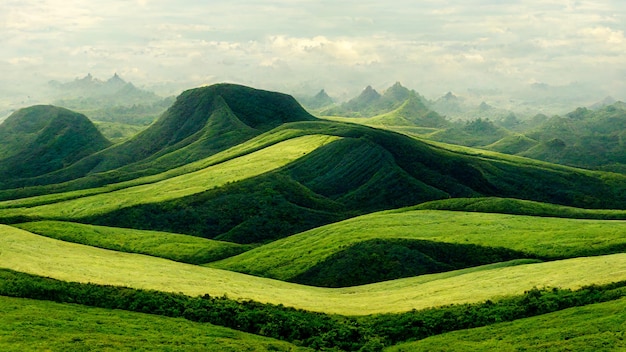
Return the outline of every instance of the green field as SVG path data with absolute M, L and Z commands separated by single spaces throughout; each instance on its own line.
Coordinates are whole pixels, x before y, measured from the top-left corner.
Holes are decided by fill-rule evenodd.
M 161 202 L 198 193 L 233 182 L 256 176 L 283 166 L 313 151 L 321 146 L 334 141 L 337 137 L 321 135 L 311 135 L 291 139 L 243 156 L 197 171 L 174 177 L 153 183 L 131 187 L 119 190 L 56 203 L 28 208 L 20 208 L 0 210 L 0 216 L 25 216 L 51 218 L 74 218 L 103 213 L 135 205 L 142 204 Z
M 61 304 L 50 302 L 0 296 L 0 350 L 8 352 L 39 351 L 180 351 L 288 351 L 306 350 L 285 342 L 262 337 L 204 323 L 196 323 L 180 318 L 170 318 L 146 314 L 87 307 L 73 304 Z
M 213 263 L 213 267 L 231 270 L 284 280 L 292 278 L 308 270 L 333 254 L 347 249 L 355 243 L 375 239 L 395 239 L 400 238 L 462 244 L 471 244 L 489 247 L 502 247 L 530 254 L 543 258 L 568 258 L 594 254 L 603 254 L 622 251 L 626 244 L 626 221 L 586 220 L 480 213 L 405 209 L 374 213 L 350 219 L 318 228 L 267 244 L 237 256 Z
M 56 221 L 41 221 L 18 224 L 14 226 L 33 233 L 61 240 L 102 248 L 126 252 L 144 254 L 192 264 L 202 264 L 225 258 L 246 251 L 250 247 L 227 242 L 211 240 L 192 236 L 161 232 L 108 227 Z
M 552 287 L 575 288 L 591 284 L 602 284 L 626 279 L 626 254 L 564 260 L 545 263 L 529 264 L 524 262 L 499 264 L 439 274 L 422 276 L 342 289 L 318 288 L 251 276 L 228 271 L 185 264 L 148 256 L 118 252 L 65 242 L 36 235 L 12 227 L 0 226 L 0 267 L 67 281 L 89 282 L 172 292 L 181 292 L 192 296 L 206 294 L 278 304 L 315 311 L 348 315 L 363 315 L 376 313 L 409 311 L 415 309 L 459 303 L 478 302 L 508 295 L 520 294 L 533 287 Z
M 396 345 L 385 350 L 390 352 L 411 351 L 500 351 L 504 352 L 515 351 L 548 351 L 552 352 L 571 351 L 621 351 L 626 350 L 626 298 L 621 300 L 573 308 L 532 318 L 521 319 L 513 322 L 501 323 L 479 328 L 457 331 L 427 338 L 420 341 Z

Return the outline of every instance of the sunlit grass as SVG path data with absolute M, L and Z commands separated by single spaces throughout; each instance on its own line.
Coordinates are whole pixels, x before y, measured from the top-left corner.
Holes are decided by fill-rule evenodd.
M 104 213 L 126 207 L 142 204 L 161 202 L 198 193 L 233 182 L 256 176 L 279 168 L 313 151 L 319 147 L 338 139 L 338 137 L 319 135 L 311 135 L 291 139 L 213 166 L 153 183 L 126 188 L 111 192 L 84 197 L 51 204 L 24 208 L 6 209 L 0 210 L 0 216 L 33 216 L 45 218 L 60 218 L 69 219 Z
M 7 352 L 12 351 L 148 351 L 160 350 L 165 351 L 291 351 L 301 350 L 292 344 L 205 323 L 196 323 L 180 318 L 173 318 L 116 310 L 111 310 L 74 305 L 0 296 L 0 350 Z
M 386 351 L 482 351 L 556 351 L 609 351 L 626 350 L 626 299 L 574 308 L 530 318 L 473 329 L 457 331 L 428 338 L 416 342 L 401 344 L 387 349 Z
M 126 252 L 145 254 L 188 263 L 197 264 L 206 263 L 241 253 L 250 247 L 228 242 L 217 241 L 186 235 L 161 232 L 119 228 L 55 221 L 40 221 L 20 224 L 14 226 L 34 233 L 65 241 L 88 245 L 103 248 Z
M 183 293 L 194 296 L 206 294 L 278 304 L 315 311 L 348 315 L 358 315 L 389 312 L 399 312 L 429 307 L 468 302 L 478 302 L 508 295 L 520 294 L 533 287 L 552 287 L 575 288 L 594 283 L 602 284 L 626 279 L 626 254 L 574 259 L 537 264 L 505 263 L 452 272 L 391 281 L 355 287 L 336 289 L 317 288 L 211 268 L 196 266 L 143 255 L 116 252 L 47 238 L 8 226 L 0 226 L 0 267 L 67 281 L 88 282 Z
M 610 252 L 612 246 L 626 246 L 626 221 L 590 220 L 551 218 L 498 214 L 404 209 L 370 214 L 314 229 L 282 239 L 247 252 L 212 264 L 215 267 L 286 280 L 306 271 L 319 262 L 355 243 L 375 239 L 411 239 L 463 244 L 472 244 L 490 247 L 503 247 L 541 257 L 559 258 L 580 256 L 604 251 Z

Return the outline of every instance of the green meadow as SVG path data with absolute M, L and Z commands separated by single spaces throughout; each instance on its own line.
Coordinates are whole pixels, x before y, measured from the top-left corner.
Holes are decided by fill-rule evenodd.
M 154 231 L 107 227 L 57 221 L 41 221 L 18 224 L 14 226 L 34 233 L 56 239 L 102 248 L 132 253 L 144 254 L 192 264 L 203 264 L 235 255 L 250 249 L 250 247 L 228 242 L 211 240 L 192 236 Z
M 233 182 L 256 176 L 283 166 L 313 151 L 321 146 L 334 141 L 337 137 L 321 135 L 311 135 L 291 139 L 210 167 L 153 183 L 126 188 L 115 191 L 44 205 L 27 208 L 5 209 L 0 211 L 0 216 L 24 216 L 54 218 L 75 218 L 107 212 L 134 205 L 161 202 L 198 193 Z
M 284 280 L 292 278 L 308 270 L 332 255 L 349 248 L 356 243 L 376 239 L 400 239 L 423 240 L 456 244 L 470 244 L 487 247 L 501 247 L 533 255 L 539 258 L 555 259 L 620 252 L 626 247 L 626 221 L 617 221 L 539 217 L 489 213 L 403 209 L 373 213 L 317 228 L 270 243 L 239 255 L 211 264 L 214 267 Z
M 205 323 L 195 323 L 182 318 L 170 318 L 146 314 L 89 307 L 73 304 L 64 304 L 19 298 L 0 297 L 0 350 L 8 352 L 37 351 L 190 351 L 293 351 L 306 350 L 285 342 L 263 337 Z
M 422 276 L 342 289 L 318 288 L 251 276 L 230 271 L 191 265 L 143 255 L 117 252 L 48 238 L 32 234 L 26 231 L 3 225 L 0 229 L 0 267 L 22 272 L 69 281 L 85 282 L 182 293 L 193 296 L 206 294 L 278 304 L 315 311 L 348 315 L 364 315 L 378 313 L 400 312 L 459 303 L 479 302 L 497 297 L 519 294 L 534 287 L 551 287 L 576 288 L 591 284 L 602 284 L 626 279 L 626 254 L 620 254 L 563 260 L 544 263 L 530 263 L 526 261 L 497 264 L 446 273 Z
M 552 352 L 571 351 L 619 351 L 626 350 L 626 299 L 619 300 L 580 307 L 570 308 L 565 310 L 536 317 L 522 319 L 511 322 L 495 324 L 484 327 L 457 331 L 431 337 L 415 342 L 400 344 L 384 349 L 391 352 L 410 351 L 456 351 L 460 352 L 479 351 L 548 351 Z

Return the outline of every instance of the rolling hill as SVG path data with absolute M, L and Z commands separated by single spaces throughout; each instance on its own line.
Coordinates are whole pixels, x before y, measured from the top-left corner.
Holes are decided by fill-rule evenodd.
M 88 118 L 83 115 L 59 107 L 39 105 L 18 110 L 6 119 L 0 126 L 0 184 L 22 179 L 35 177 L 48 173 L 60 170 L 67 167 L 83 158 L 109 147 L 111 143 L 101 134 Z
M 623 297 L 626 278 L 626 175 L 580 169 L 517 156 L 430 141 L 391 131 L 390 125 L 410 129 L 419 123 L 432 132 L 447 127 L 444 119 L 427 109 L 416 93 L 396 84 L 381 95 L 371 89 L 353 102 L 375 116 L 354 118 L 375 123 L 388 129 L 312 117 L 291 96 L 230 84 L 220 84 L 185 91 L 155 123 L 126 141 L 73 158 L 57 169 L 17 180 L 3 179 L 0 208 L 0 292 L 4 295 L 45 299 L 152 313 L 218 324 L 293 342 L 294 346 L 258 340 L 269 349 L 305 346 L 315 349 L 372 350 L 457 329 L 493 324 Z M 12 159 L 15 148 L 41 139 L 37 134 L 22 132 L 22 141 L 0 138 L 0 152 Z M 467 123 L 457 136 L 474 139 L 473 131 L 491 130 L 495 136 L 503 131 L 486 120 Z M 502 134 L 510 148 L 521 147 L 510 134 Z M 42 130 L 9 121 L 10 128 Z M 68 306 L 49 308 L 66 315 Z M 81 315 L 86 321 L 99 313 Z

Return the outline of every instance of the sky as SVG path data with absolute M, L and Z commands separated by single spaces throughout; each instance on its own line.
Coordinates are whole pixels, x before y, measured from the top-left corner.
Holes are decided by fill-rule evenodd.
M 51 80 L 69 81 L 89 74 L 104 80 L 117 73 L 126 80 L 162 94 L 176 94 L 185 89 L 220 82 L 230 82 L 289 93 L 313 95 L 323 88 L 333 97 L 349 98 L 370 84 L 380 92 L 397 81 L 433 100 L 451 90 L 456 94 L 479 94 L 503 97 L 536 96 L 567 98 L 582 105 L 610 96 L 626 101 L 626 1 L 523 0 L 511 1 L 477 0 L 408 1 L 248 0 L 1 0 L 0 7 L 0 94 L 4 100 L 30 94 Z

